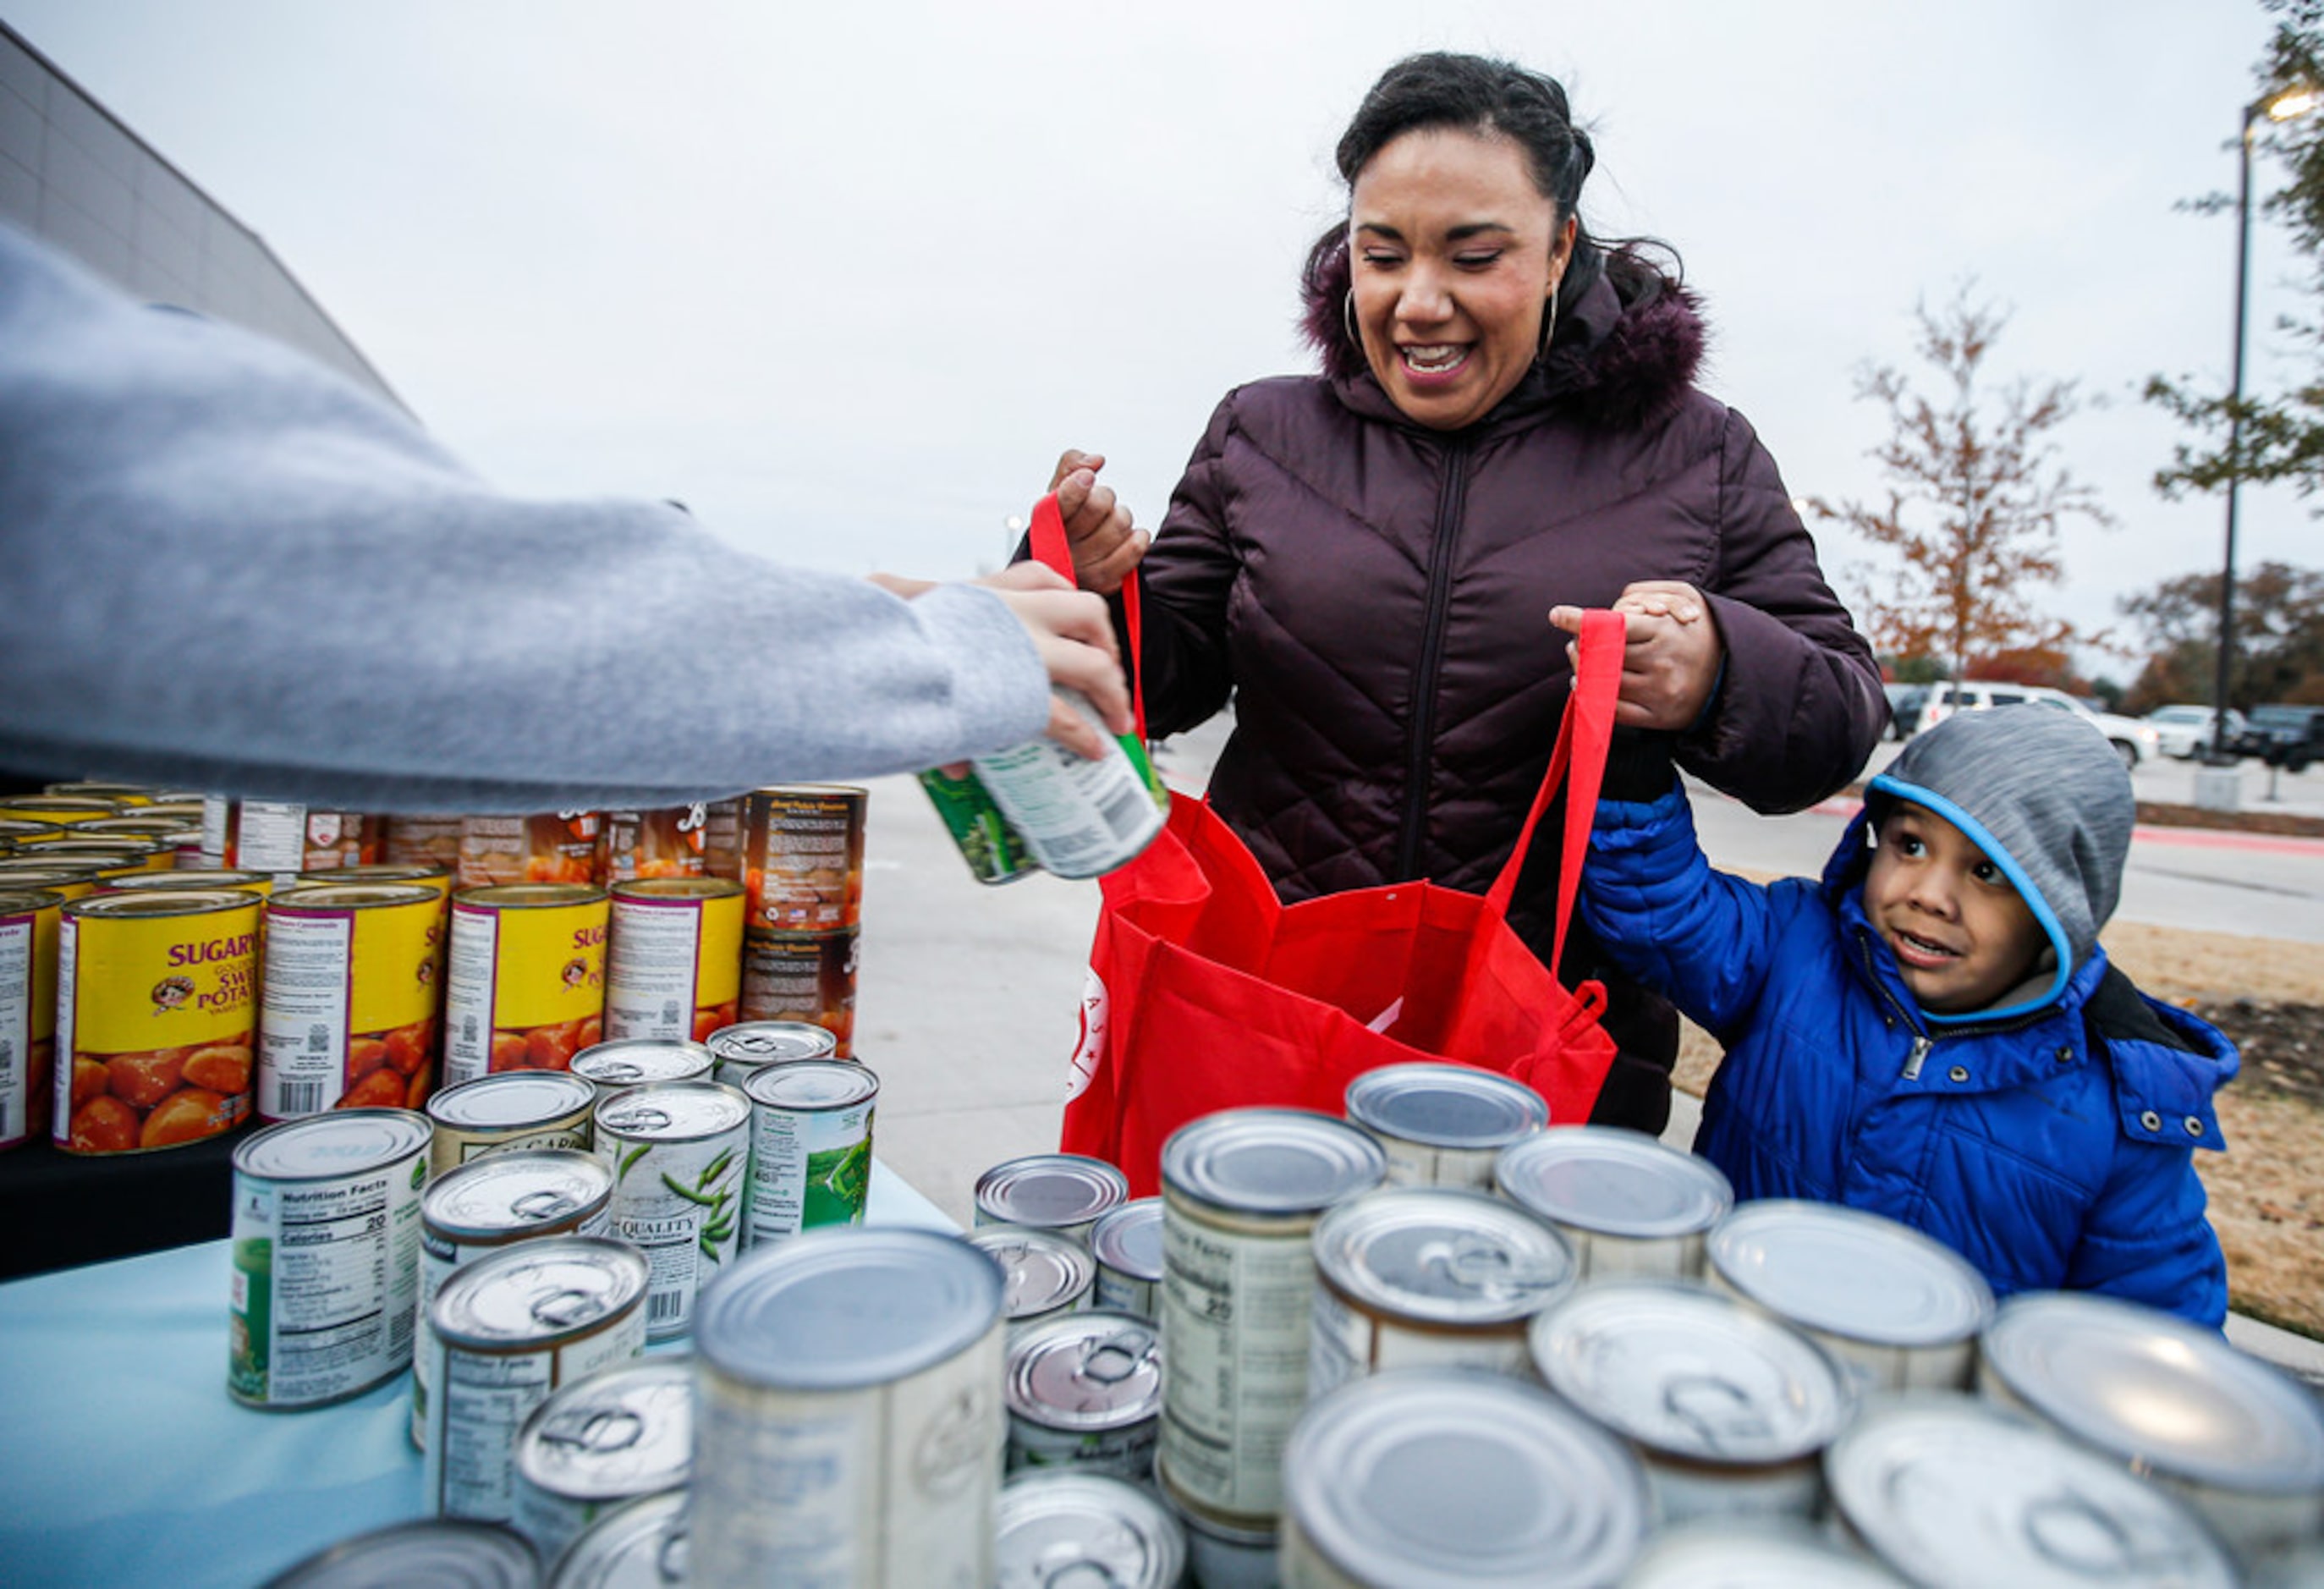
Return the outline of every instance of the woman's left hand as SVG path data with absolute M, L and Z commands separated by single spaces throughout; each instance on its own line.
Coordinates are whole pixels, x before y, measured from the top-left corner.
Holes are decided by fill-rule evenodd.
M 1629 584 L 1612 606 L 1626 616 L 1626 644 L 1616 718 L 1618 725 L 1680 732 L 1692 728 L 1701 716 L 1718 681 L 1724 650 L 1708 603 L 1693 587 L 1680 581 L 1649 580 Z M 1553 625 L 1579 635 L 1583 609 L 1560 605 L 1548 614 Z

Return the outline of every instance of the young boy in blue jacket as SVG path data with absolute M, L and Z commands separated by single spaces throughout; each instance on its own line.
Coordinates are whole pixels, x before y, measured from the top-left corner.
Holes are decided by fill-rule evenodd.
M 1950 1244 L 1981 1270 L 1997 1294 L 2056 1288 L 2104 1290 L 2217 1327 L 2227 1311 L 2225 1266 L 2193 1166 L 2193 1150 L 2223 1147 L 2211 1095 L 2238 1067 L 2235 1049 L 2215 1028 L 2140 993 L 2096 942 L 2116 901 L 2135 809 L 2129 779 L 2107 740 L 2064 711 L 2035 705 L 1959 713 L 1914 739 L 1868 790 L 1820 882 L 1794 878 L 1764 887 L 1711 871 L 1696 841 L 1685 794 L 1660 764 L 1647 782 L 1599 806 L 1581 906 L 1614 962 L 1711 1031 L 1728 1049 L 1710 1090 L 1695 1149 L 1730 1177 L 1739 1197 L 1795 1197 L 1845 1204 L 1895 1218 Z

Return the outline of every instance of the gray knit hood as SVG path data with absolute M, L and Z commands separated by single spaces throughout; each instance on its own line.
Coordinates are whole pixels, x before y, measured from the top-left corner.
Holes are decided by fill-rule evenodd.
M 2045 705 L 2022 705 L 1957 713 L 1914 738 L 1884 772 L 1869 781 L 1863 829 L 1877 823 L 1891 798 L 1907 800 L 1951 823 L 1989 856 L 2026 902 L 2053 948 L 2055 968 L 2046 988 L 1999 1008 L 1950 1019 L 1988 1020 L 2025 1012 L 2053 1001 L 2096 947 L 2098 936 L 2116 905 L 2136 807 L 2129 777 L 2107 737 L 2066 710 Z

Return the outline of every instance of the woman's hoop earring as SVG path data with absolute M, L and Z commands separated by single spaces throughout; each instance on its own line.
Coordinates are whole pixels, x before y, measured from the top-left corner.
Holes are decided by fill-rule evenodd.
M 1349 288 L 1343 299 L 1343 322 L 1350 340 L 1360 351 L 1362 347 L 1362 341 L 1356 321 L 1352 288 Z
M 1556 328 L 1559 286 L 1554 283 L 1549 296 L 1547 315 L 1545 328 L 1536 354 L 1536 361 L 1545 356 L 1553 343 Z

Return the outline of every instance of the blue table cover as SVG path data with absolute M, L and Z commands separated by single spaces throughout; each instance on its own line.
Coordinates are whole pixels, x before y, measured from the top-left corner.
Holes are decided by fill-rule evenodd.
M 351 1400 L 302 1411 L 260 1412 L 236 1404 L 226 1391 L 230 1242 L 217 1241 L 0 1284 L 0 1574 L 6 1589 L 54 1585 L 253 1586 L 321 1547 L 378 1527 L 421 1516 L 421 1457 L 409 1441 L 409 1372 Z M 875 1159 L 868 1205 L 872 1223 L 957 1230 L 943 1212 Z

